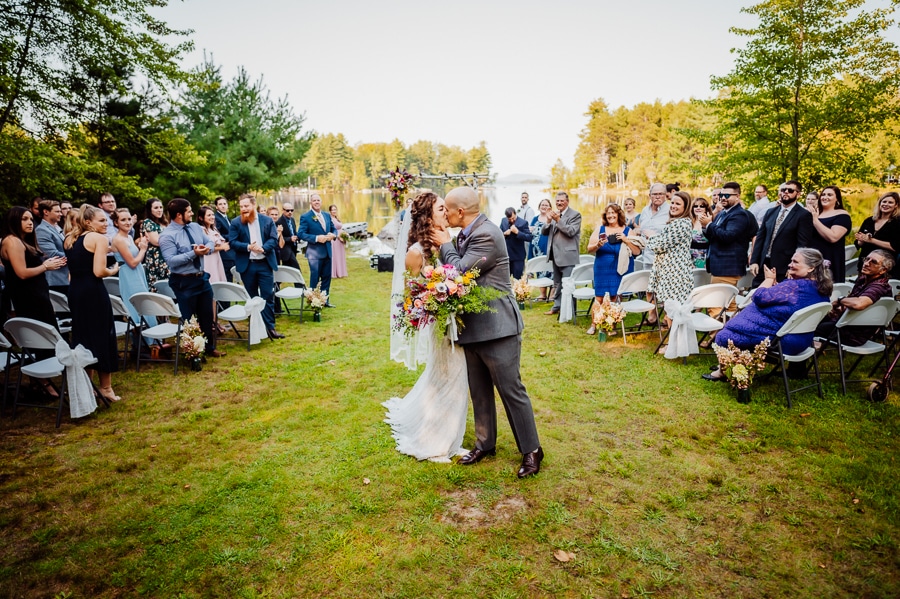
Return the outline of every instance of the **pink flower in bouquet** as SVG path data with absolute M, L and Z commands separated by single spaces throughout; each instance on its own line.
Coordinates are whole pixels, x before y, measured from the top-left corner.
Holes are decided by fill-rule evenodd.
M 415 301 L 414 299 L 414 305 L 416 308 L 420 308 L 424 306 L 424 302 L 420 299 L 416 299 Z
M 422 275 L 426 278 L 430 278 L 432 274 L 434 271 L 434 267 L 430 265 L 427 265 L 423 267 L 422 271 Z
M 450 280 L 448 280 L 446 284 L 447 289 L 450 295 L 457 293 L 458 286 L 454 281 Z

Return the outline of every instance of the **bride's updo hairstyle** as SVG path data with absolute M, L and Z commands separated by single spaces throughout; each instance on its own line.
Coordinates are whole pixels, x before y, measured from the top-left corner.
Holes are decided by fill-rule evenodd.
M 434 192 L 421 192 L 413 199 L 409 209 L 411 218 L 408 245 L 410 246 L 417 242 L 421 245 L 426 261 L 430 263 L 433 258 L 433 250 L 430 238 L 430 234 L 434 226 L 433 215 L 433 209 L 438 197 Z

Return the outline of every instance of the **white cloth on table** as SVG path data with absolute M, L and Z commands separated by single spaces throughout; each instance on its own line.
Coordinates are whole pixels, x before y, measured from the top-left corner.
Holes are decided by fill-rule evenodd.
M 696 336 L 696 330 L 694 326 L 692 316 L 693 306 L 689 301 L 682 304 L 676 300 L 666 300 L 665 305 L 665 312 L 673 320 L 668 340 L 668 346 L 665 353 L 666 358 L 673 359 L 699 353 L 699 347 Z
M 85 372 L 86 367 L 96 362 L 95 356 L 80 343 L 73 349 L 63 340 L 59 340 L 56 346 L 56 358 L 65 368 L 65 376 L 67 384 L 67 392 L 69 399 L 71 418 L 79 418 L 93 413 L 97 407 L 96 400 L 89 375 Z

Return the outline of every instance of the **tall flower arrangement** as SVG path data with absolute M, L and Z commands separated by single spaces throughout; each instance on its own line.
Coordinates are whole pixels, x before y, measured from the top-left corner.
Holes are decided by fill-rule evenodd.
M 733 387 L 740 390 L 745 390 L 749 388 L 754 376 L 765 368 L 765 360 L 770 343 L 768 336 L 754 348 L 752 352 L 747 350 L 741 350 L 734 345 L 733 341 L 729 340 L 727 348 L 713 344 L 721 369 Z
M 619 303 L 611 303 L 609 293 L 605 293 L 602 300 L 592 312 L 592 321 L 594 325 L 607 334 L 611 333 L 624 318 L 626 313 Z
M 415 182 L 416 176 L 404 169 L 401 171 L 398 166 L 395 170 L 389 172 L 389 176 L 385 186 L 391 193 L 391 199 L 397 209 L 403 208 L 406 196 L 413 187 Z
M 204 353 L 207 341 L 199 326 L 196 317 L 193 316 L 183 324 L 180 339 L 180 349 L 185 358 L 191 360 L 200 358 Z

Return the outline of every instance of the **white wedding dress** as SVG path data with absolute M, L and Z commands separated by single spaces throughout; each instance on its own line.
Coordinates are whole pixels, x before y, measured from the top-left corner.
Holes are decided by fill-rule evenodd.
M 382 404 L 387 408 L 386 422 L 390 425 L 399 452 L 423 460 L 448 463 L 452 457 L 468 453 L 461 447 L 465 431 L 468 405 L 468 390 L 465 355 L 462 347 L 457 344 L 454 348 L 447 337 L 437 340 L 432 324 L 421 330 L 413 340 L 413 353 L 425 358 L 426 367 L 409 393 L 403 397 L 393 397 Z M 395 262 L 396 269 L 404 262 Z

